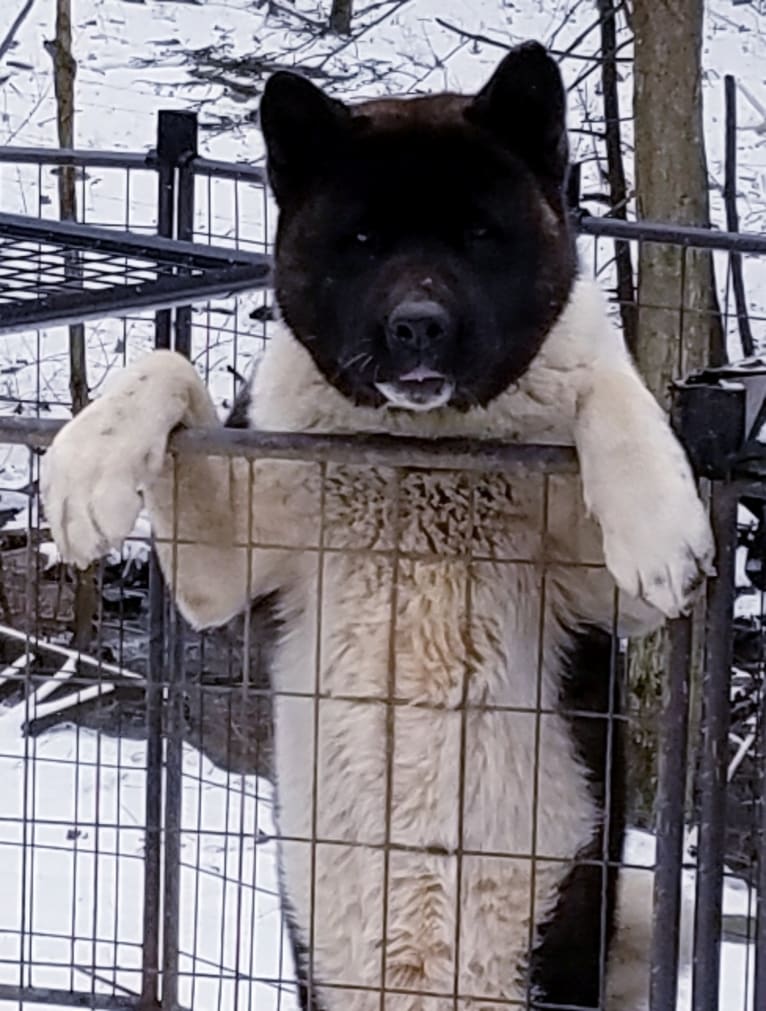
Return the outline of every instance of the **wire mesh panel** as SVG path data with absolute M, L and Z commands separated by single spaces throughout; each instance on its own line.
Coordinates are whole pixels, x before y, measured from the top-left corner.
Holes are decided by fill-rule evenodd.
M 162 826 L 173 799 L 166 787 L 163 715 L 169 699 L 164 674 L 168 640 L 155 611 L 150 623 L 148 544 L 139 528 L 126 551 L 75 580 L 61 565 L 37 511 L 38 454 L 25 449 L 14 435 L 2 452 L 4 674 L 0 688 L 6 730 L 0 748 L 8 790 L 2 845 L 8 857 L 0 938 L 0 1000 L 105 1006 L 150 1005 L 158 995 L 166 902 Z M 237 262 L 251 275 L 262 259 L 266 214 L 262 173 L 257 169 L 196 159 L 186 174 L 195 198 L 178 207 L 179 172 L 174 166 L 163 182 L 174 195 L 171 217 L 160 222 L 160 161 L 157 156 L 3 150 L 0 154 L 4 219 L 23 231 L 6 238 L 0 287 L 6 302 L 19 302 L 23 287 L 35 286 L 38 309 L 41 284 L 55 281 L 56 296 L 73 287 L 81 318 L 97 277 L 119 282 L 128 316 L 84 324 L 88 388 L 96 396 L 108 374 L 155 344 L 157 297 L 135 298 L 160 281 L 185 288 L 202 302 L 189 311 L 190 347 L 224 412 L 262 345 L 267 303 L 264 291 L 227 295 L 246 286 L 236 280 Z M 247 890 L 244 875 L 234 876 L 256 851 L 243 840 L 241 860 L 230 855 L 240 815 L 252 829 L 257 780 L 229 777 L 229 757 L 252 750 L 250 730 L 235 744 L 219 721 L 230 706 L 230 684 L 242 661 L 235 634 L 229 630 L 207 643 L 196 637 L 187 648 L 204 673 L 204 689 L 184 695 L 183 735 L 207 746 L 208 754 L 183 754 L 185 811 L 199 810 L 207 834 L 203 840 L 193 817 L 185 819 L 181 894 L 197 894 L 210 912 L 201 929 L 193 916 L 173 944 L 183 943 L 182 968 L 192 964 L 209 1006 L 222 999 L 221 979 L 235 977 L 229 893 L 252 894 L 250 916 L 262 920 L 275 891 L 267 882 Z M 4 414 L 45 429 L 47 420 L 70 412 L 70 335 L 65 328 L 51 326 L 3 337 Z M 42 220 L 55 212 L 58 176 L 67 169 L 76 173 L 79 210 L 87 228 Z M 212 300 L 203 290 L 209 273 L 227 274 Z M 196 244 L 181 252 L 173 237 L 182 233 Z M 50 318 L 67 319 L 59 305 Z M 242 226 L 257 243 L 240 237 Z
M 149 529 L 142 517 L 124 549 L 78 576 L 61 564 L 38 506 L 39 454 L 57 428 L 44 415 L 65 416 L 68 400 L 68 335 L 62 330 L 24 334 L 6 354 L 25 382 L 6 388 L 3 442 L 0 722 L 0 850 L 0 1009 L 40 1002 L 55 1006 L 291 1009 L 318 993 L 351 1008 L 538 1007 L 531 994 L 475 975 L 476 922 L 533 976 L 545 944 L 533 924 L 565 870 L 596 881 L 595 932 L 577 931 L 566 943 L 596 962 L 594 1007 L 618 1007 L 619 977 L 606 973 L 611 909 L 640 894 L 644 916 L 631 935 L 644 991 L 653 981 L 653 1011 L 684 1008 L 750 1011 L 763 984 L 763 844 L 762 627 L 758 607 L 737 614 L 733 682 L 729 662 L 732 552 L 719 559 L 720 580 L 708 603 L 707 663 L 701 668 L 688 622 L 673 628 L 663 726 L 655 810 L 642 820 L 617 791 L 633 729 L 626 605 L 605 577 L 596 527 L 573 528 L 565 504 L 578 487 L 573 451 L 553 448 L 241 432 L 237 391 L 258 360 L 270 326 L 269 297 L 262 292 L 87 327 L 95 387 L 154 340 L 186 352 L 234 427 L 216 434 L 187 433 L 174 439 L 176 527 L 155 542 L 166 555 L 168 595 L 150 562 Z M 277 558 L 280 570 L 300 569 L 301 599 L 275 596 L 271 583 L 247 585 L 241 613 L 206 634 L 193 631 L 171 603 L 182 589 L 184 555 L 195 548 L 183 526 L 185 469 L 202 460 L 239 473 L 251 499 L 298 472 L 306 491 L 301 508 L 273 530 L 241 524 L 235 547 L 246 560 Z M 268 210 L 260 183 L 243 169 L 198 161 L 188 180 L 176 164 L 170 232 L 205 242 L 264 252 Z M 598 598 L 611 633 L 577 639 L 572 660 L 602 675 L 559 697 L 547 678 L 547 654 L 567 594 Z M 570 833 L 554 816 L 577 789 L 604 809 L 596 831 L 573 854 Z M 675 374 L 686 372 L 683 327 L 699 308 L 682 278 L 673 304 L 656 307 L 673 316 Z M 431 963 L 412 959 L 400 926 L 409 903 L 436 939 Z M 690 229 L 663 234 L 633 226 L 624 240 L 683 248 L 715 241 Z M 300 759 L 294 781 L 275 782 L 274 713 Z M 588 775 L 573 782 L 557 764 L 564 728 L 587 750 Z M 287 618 L 305 661 L 295 682 L 274 662 Z M 366 763 L 350 764 L 341 796 L 328 768 L 352 743 Z M 732 528 L 733 501 L 724 483 L 713 510 L 723 544 Z M 740 537 L 754 573 L 760 527 L 742 512 Z M 352 596 L 358 622 L 349 641 L 337 626 L 338 601 Z M 508 684 L 499 676 L 524 641 L 526 679 Z M 339 952 L 328 947 L 328 927 L 339 909 L 350 911 Z M 608 281 L 607 239 L 596 235 L 590 251 Z M 517 762 L 511 807 L 500 759 Z M 145 226 L 170 234 L 163 201 Z M 446 799 L 436 834 L 419 817 Z M 497 817 L 479 830 L 472 816 L 479 801 Z M 205 572 L 212 593 L 223 577 L 216 559 Z M 503 611 L 509 599 L 530 602 L 526 616 Z M 424 527 L 419 517 L 436 503 L 440 522 Z M 506 634 L 521 617 L 536 634 Z M 620 226 L 583 223 L 588 233 Z M 650 948 L 654 890 L 657 932 Z M 524 897 L 511 912 L 507 895 Z

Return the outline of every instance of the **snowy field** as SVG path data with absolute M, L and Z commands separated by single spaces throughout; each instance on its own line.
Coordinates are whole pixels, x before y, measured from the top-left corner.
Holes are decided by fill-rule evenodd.
M 144 151 L 153 146 L 158 108 L 195 109 L 200 113 L 202 154 L 223 160 L 261 162 L 264 150 L 252 116 L 258 100 L 239 87 L 245 75 L 198 73 L 204 59 L 190 60 L 188 53 L 207 48 L 234 58 L 259 54 L 266 62 L 307 66 L 341 98 L 481 86 L 500 57 L 500 49 L 461 37 L 449 24 L 513 43 L 534 36 L 564 51 L 595 21 L 594 5 L 570 0 L 418 0 L 401 3 L 359 2 L 353 42 L 307 32 L 304 22 L 326 19 L 326 6 L 304 0 L 275 6 L 238 0 L 197 3 L 151 0 L 73 0 L 77 84 L 76 145 L 81 148 Z M 0 982 L 108 993 L 134 992 L 139 985 L 146 745 L 65 728 L 32 740 L 21 735 L 26 705 L 0 711 Z M 228 776 L 188 747 L 184 759 L 180 971 L 196 975 L 196 984 L 181 975 L 181 1004 L 196 1011 L 238 1008 L 290 1011 L 296 1005 L 291 990 L 250 979 L 290 979 L 292 972 L 277 905 L 269 786 L 252 778 Z M 739 86 L 739 209 L 742 229 L 766 232 L 766 12 L 764 4 L 709 0 L 704 49 L 707 142 L 714 221 L 722 226 L 723 74 L 736 73 Z M 0 145 L 55 146 L 55 107 L 50 59 L 42 43 L 53 36 L 54 0 L 36 0 L 0 64 Z M 67 332 L 56 328 L 0 339 L 0 411 L 63 417 L 68 411 Z M 231 370 L 245 374 L 262 346 L 265 330 L 250 314 L 264 303 L 263 295 L 247 295 L 195 309 L 194 358 L 224 410 L 237 382 Z M 220 182 L 197 189 L 197 238 L 267 249 L 274 210 L 259 188 Z M 79 211 L 86 221 L 151 230 L 155 223 L 154 175 L 90 168 L 78 181 Z M 87 325 L 90 383 L 96 394 L 109 373 L 152 346 L 152 320 L 148 315 Z M 56 177 L 51 171 L 0 163 L 0 211 L 56 216 Z M 721 1011 L 748 1011 L 752 1006 L 753 948 L 745 943 L 725 943 Z M 36 521 L 23 489 L 34 475 L 25 450 L 4 446 L 0 452 L 0 507 L 23 506 L 17 522 Z M 570 122 L 575 131 L 597 124 L 602 113 L 597 73 L 581 80 L 584 62 L 568 58 L 561 66 L 572 91 Z M 766 345 L 766 291 L 762 262 L 746 259 L 746 281 L 756 339 Z M 594 138 L 573 132 L 574 159 L 585 160 L 584 190 L 603 189 Z M 753 916 L 754 896 L 743 884 L 727 879 L 725 913 L 745 923 Z M 626 855 L 632 863 L 652 865 L 653 839 L 633 832 Z M 0 41 L 24 5 L 23 0 L 0 0 Z M 630 111 L 630 76 L 624 69 L 621 90 L 623 117 Z M 688 971 L 681 982 L 678 1009 L 689 1007 Z M 598 37 L 591 32 L 576 51 L 595 54 Z M 691 870 L 684 877 L 685 904 L 690 904 L 695 882 Z M 18 1008 L 18 1003 L 0 1000 L 0 1011 Z M 734 327 L 729 330 L 732 353 L 737 354 Z

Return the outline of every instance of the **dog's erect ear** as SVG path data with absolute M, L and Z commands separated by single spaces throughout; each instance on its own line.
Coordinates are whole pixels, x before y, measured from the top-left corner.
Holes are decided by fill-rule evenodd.
M 281 71 L 271 75 L 266 84 L 260 106 L 260 122 L 267 148 L 269 180 L 277 200 L 280 204 L 299 192 L 324 165 L 337 156 L 347 135 L 351 117 L 348 109 L 343 103 L 328 96 L 304 77 L 287 71 Z
M 512 49 L 502 61 L 489 81 L 468 106 L 465 114 L 470 121 L 491 131 L 510 150 L 519 157 L 550 187 L 558 189 L 563 185 L 567 170 L 568 150 L 566 131 L 566 97 L 558 65 L 538 42 L 527 42 Z

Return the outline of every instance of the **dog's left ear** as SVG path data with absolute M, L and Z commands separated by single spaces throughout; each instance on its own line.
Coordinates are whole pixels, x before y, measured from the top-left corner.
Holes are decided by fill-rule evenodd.
M 272 75 L 267 81 L 261 101 L 259 114 L 261 127 L 267 147 L 267 166 L 270 184 L 280 206 L 307 190 L 313 179 L 341 154 L 345 140 L 349 133 L 351 119 L 349 109 L 341 102 L 329 96 L 303 76 L 287 71 L 281 71 Z
M 568 165 L 568 147 L 566 131 L 566 97 L 558 65 L 538 42 L 527 42 L 512 49 L 502 61 L 490 80 L 466 108 L 465 115 L 473 123 L 491 131 L 507 148 L 524 161 L 546 186 L 557 191 L 563 187 Z

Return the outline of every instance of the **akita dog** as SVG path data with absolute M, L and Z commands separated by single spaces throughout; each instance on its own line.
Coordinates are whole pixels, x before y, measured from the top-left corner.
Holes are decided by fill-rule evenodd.
M 580 272 L 563 193 L 568 160 L 564 92 L 557 66 L 538 44 L 512 49 L 481 92 L 342 104 L 297 75 L 279 72 L 268 81 L 261 105 L 270 179 L 280 212 L 276 245 L 276 296 L 283 320 L 253 377 L 248 410 L 251 427 L 284 432 L 459 436 L 575 446 L 581 476 L 412 468 L 181 455 L 168 453 L 168 436 L 179 426 L 216 427 L 217 413 L 193 365 L 171 352 L 158 352 L 125 370 L 105 393 L 62 430 L 44 460 L 42 490 L 47 516 L 64 558 L 83 566 L 127 537 L 142 506 L 149 512 L 166 578 L 183 613 L 196 628 L 223 623 L 266 594 L 276 601 L 279 632 L 270 673 L 275 697 L 275 761 L 283 903 L 294 941 L 304 1004 L 330 1011 L 431 1011 L 540 1006 L 637 1010 L 645 999 L 649 973 L 634 971 L 642 943 L 627 914 L 625 955 L 616 941 L 617 870 L 624 828 L 621 744 L 618 692 L 610 682 L 611 634 L 639 634 L 688 609 L 714 557 L 710 529 L 689 465 L 660 408 L 639 379 L 596 286 Z

